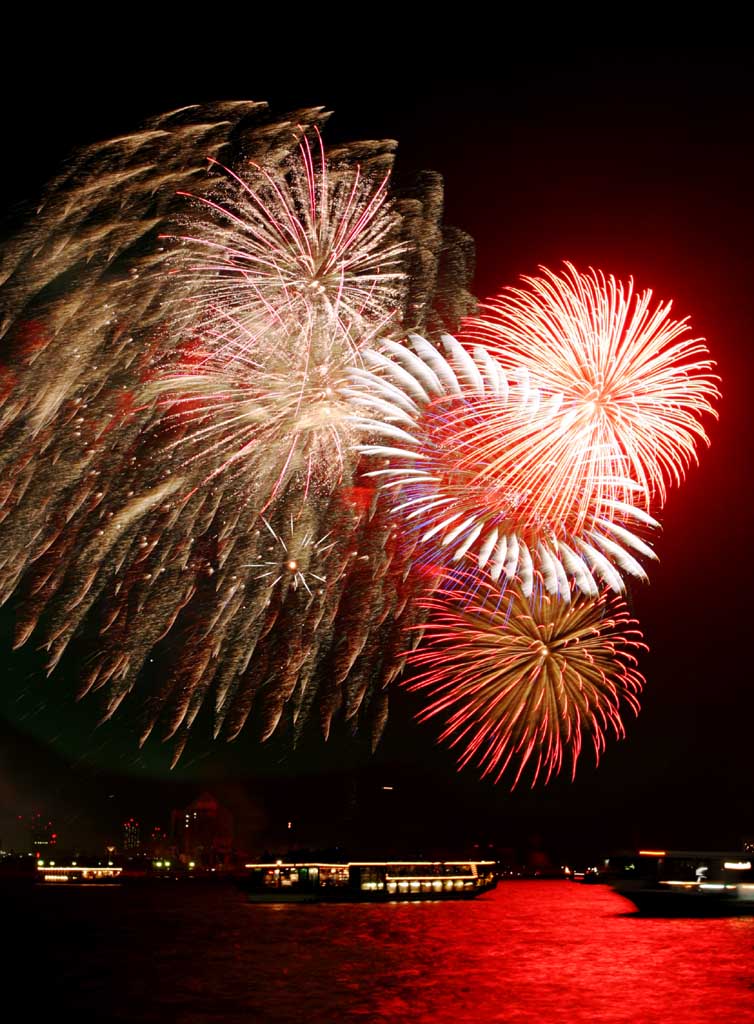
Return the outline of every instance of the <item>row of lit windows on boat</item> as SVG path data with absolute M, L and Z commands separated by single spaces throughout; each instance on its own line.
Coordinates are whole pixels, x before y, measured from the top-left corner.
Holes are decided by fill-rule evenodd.
M 473 889 L 476 884 L 470 879 L 414 879 L 409 880 L 405 879 L 398 880 L 392 879 L 385 882 L 362 882 L 361 889 L 365 891 L 383 890 L 389 893 L 426 892 L 436 892 Z
M 399 868 L 388 873 L 370 866 L 362 869 L 359 886 L 362 891 L 386 891 L 390 893 L 421 892 L 436 892 L 471 889 L 481 880 L 472 872 L 460 874 L 457 868 L 454 874 L 436 873 L 408 876 Z M 329 867 L 314 866 L 307 868 L 267 868 L 262 877 L 262 884 L 268 887 L 286 887 L 309 883 L 326 887 L 348 886 L 351 880 L 348 866 Z
M 38 870 L 45 882 L 62 882 L 84 880 L 95 880 L 105 878 L 116 878 L 122 873 L 122 868 L 110 865 L 106 867 L 81 867 L 75 864 L 65 867 L 57 867 L 53 864 L 47 867 L 41 862 L 38 866 Z

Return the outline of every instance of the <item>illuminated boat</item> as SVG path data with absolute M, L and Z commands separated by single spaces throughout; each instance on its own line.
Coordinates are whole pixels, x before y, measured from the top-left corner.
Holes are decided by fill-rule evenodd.
M 37 865 L 38 881 L 51 884 L 70 884 L 74 885 L 87 884 L 112 884 L 121 882 L 122 868 L 111 864 L 90 866 L 77 864 L 61 865 L 39 861 Z
M 251 900 L 257 902 L 363 902 L 468 899 L 494 888 L 497 883 L 494 861 L 467 861 L 411 861 L 324 863 L 313 862 L 291 863 L 281 861 L 246 865 L 246 875 L 238 881 Z
M 627 898 L 644 914 L 656 916 L 705 916 L 754 915 L 754 858 L 748 854 L 723 852 L 642 850 L 637 853 L 609 858 L 606 868 L 606 879 L 619 894 Z

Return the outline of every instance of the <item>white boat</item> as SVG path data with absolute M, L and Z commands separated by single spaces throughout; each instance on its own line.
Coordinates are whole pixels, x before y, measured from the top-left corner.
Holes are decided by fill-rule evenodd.
M 303 862 L 292 863 L 279 860 L 270 863 L 246 864 L 246 875 L 237 882 L 254 902 L 319 902 L 323 901 L 356 902 L 464 899 L 473 898 L 497 885 L 496 861 L 353 861 L 338 863 Z

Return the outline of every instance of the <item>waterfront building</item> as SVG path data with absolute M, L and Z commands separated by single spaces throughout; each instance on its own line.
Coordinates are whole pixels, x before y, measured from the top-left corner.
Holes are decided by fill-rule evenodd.
M 123 842 L 122 847 L 124 855 L 128 857 L 134 857 L 139 855 L 141 851 L 141 842 L 140 823 L 133 818 L 129 818 L 123 825 Z
M 181 860 L 185 862 L 193 862 L 206 868 L 214 868 L 228 865 L 232 858 L 234 831 L 233 816 L 211 794 L 204 792 L 186 808 L 173 810 L 171 817 L 173 843 Z

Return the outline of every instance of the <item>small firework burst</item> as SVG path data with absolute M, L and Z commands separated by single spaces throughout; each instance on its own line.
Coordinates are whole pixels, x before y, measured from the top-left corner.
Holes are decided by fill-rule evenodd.
M 301 586 L 310 596 L 316 589 L 320 592 L 329 583 L 325 566 L 326 556 L 336 544 L 331 532 L 318 539 L 309 528 L 298 531 L 293 516 L 291 516 L 287 541 L 275 531 L 263 516 L 262 521 L 272 540 L 260 561 L 244 566 L 257 571 L 250 577 L 271 589 L 284 580 L 295 591 Z M 331 584 L 338 581 L 330 579 Z
M 443 336 L 446 356 L 421 337 L 411 335 L 412 348 L 384 341 L 382 352 L 364 351 L 365 368 L 352 369 L 349 396 L 364 412 L 353 423 L 370 442 L 360 445 L 360 451 L 383 464 L 370 472 L 393 497 L 393 511 L 417 529 L 429 558 L 448 564 L 473 557 L 481 570 L 487 567 L 492 580 L 519 578 L 524 596 L 530 595 L 538 572 L 547 591 L 568 600 L 572 589 L 596 597 L 601 583 L 620 593 L 624 588 L 622 572 L 646 580 L 646 573 L 636 555 L 654 559 L 654 552 L 638 533 L 658 525 L 646 512 L 630 504 L 631 481 L 616 478 L 614 467 L 592 482 L 593 490 L 562 485 L 574 461 L 579 465 L 582 453 L 558 441 L 558 395 L 544 401 L 525 370 L 507 378 L 500 363 L 479 345 L 471 355 L 453 336 Z
M 636 668 L 636 652 L 647 647 L 623 600 L 614 596 L 580 597 L 568 605 L 547 595 L 527 600 L 516 587 L 503 595 L 487 581 L 473 581 L 468 589 L 448 576 L 436 594 L 422 603 L 430 615 L 421 646 L 409 655 L 409 664 L 421 671 L 410 680 L 409 688 L 427 695 L 431 701 L 418 717 L 422 720 L 441 718 L 446 722 L 440 738 L 459 750 L 460 767 L 474 761 L 497 782 L 508 769 L 515 773 L 511 787 L 515 787 L 528 767 L 534 784 L 541 774 L 547 781 L 560 771 L 568 754 L 574 774 L 585 736 L 591 738 L 597 761 L 604 748 L 608 731 L 622 738 L 621 704 L 638 713 L 638 699 L 644 680 Z
M 664 505 L 668 483 L 680 484 L 687 467 L 696 461 L 697 442 L 709 443 L 701 419 L 704 414 L 716 415 L 711 402 L 719 396 L 710 356 L 702 338 L 688 338 L 688 320 L 671 320 L 671 302 L 652 305 L 652 291 L 635 293 L 632 279 L 626 285 L 593 269 L 584 275 L 567 262 L 561 275 L 541 267 L 542 277 L 523 277 L 525 288 L 510 288 L 484 306 L 482 315 L 468 320 L 462 336 L 485 344 L 507 373 L 527 370 L 545 398 L 557 396 L 560 406 L 549 433 L 572 452 L 567 470 L 559 469 L 557 445 L 553 449 L 553 466 L 564 501 L 575 491 L 592 492 L 610 478 L 627 477 L 640 485 L 638 499 L 646 509 Z

